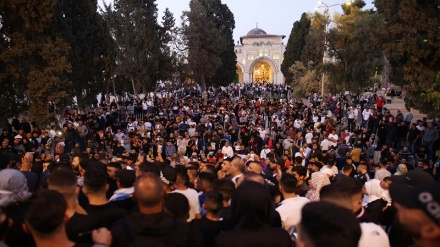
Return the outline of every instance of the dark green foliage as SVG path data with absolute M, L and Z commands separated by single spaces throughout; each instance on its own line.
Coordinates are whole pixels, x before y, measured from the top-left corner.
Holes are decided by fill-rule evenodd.
M 379 12 L 385 20 L 383 33 L 387 38 L 383 40 L 383 50 L 389 57 L 391 68 L 391 78 L 393 83 L 404 86 L 406 98 L 405 100 L 408 106 L 416 108 L 425 113 L 431 113 L 435 109 L 432 107 L 433 101 L 428 100 L 424 93 L 432 87 L 440 70 L 440 33 L 438 29 L 440 25 L 440 0 L 425 0 L 421 1 L 411 0 L 376 0 L 375 4 Z
M 281 66 L 281 70 L 286 78 L 286 83 L 292 83 L 292 75 L 289 70 L 289 69 L 295 62 L 300 60 L 304 47 L 306 44 L 306 38 L 309 33 L 309 30 L 311 25 L 311 21 L 309 17 L 306 13 L 303 13 L 300 20 L 295 22 L 291 31 L 284 55 L 284 59 Z

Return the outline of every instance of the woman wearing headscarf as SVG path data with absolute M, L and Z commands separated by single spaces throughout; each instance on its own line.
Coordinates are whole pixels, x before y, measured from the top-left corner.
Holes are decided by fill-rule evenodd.
M 319 198 L 319 194 L 322 188 L 326 185 L 330 184 L 330 182 L 329 178 L 327 174 L 322 172 L 313 172 L 309 184 L 310 189 L 307 193 L 305 197 L 309 199 L 311 202 L 315 201 L 319 201 L 320 197 Z
M 393 174 L 396 175 L 403 175 L 407 173 L 408 171 L 407 166 L 405 164 L 402 164 L 398 165 L 398 166 L 395 173 Z
M 237 189 L 232 198 L 232 212 L 231 221 L 233 230 L 222 233 L 215 239 L 215 246 L 220 247 L 226 246 L 231 247 L 239 246 L 242 247 L 248 247 L 258 246 L 263 247 L 267 246 L 292 247 L 292 242 L 288 233 L 280 227 L 271 227 L 272 220 L 276 212 L 273 205 L 269 191 L 264 185 L 253 181 L 244 181 Z
M 19 246 L 29 246 L 29 244 L 33 243 L 32 237 L 24 232 L 22 228 L 22 223 L 24 223 L 23 215 L 24 215 L 26 201 L 30 198 L 31 194 L 28 190 L 27 180 L 23 173 L 14 169 L 5 169 L 0 171 L 0 207 L 4 209 L 10 219 L 12 219 L 13 223 L 10 227 L 6 238 L 6 242 L 10 247 Z

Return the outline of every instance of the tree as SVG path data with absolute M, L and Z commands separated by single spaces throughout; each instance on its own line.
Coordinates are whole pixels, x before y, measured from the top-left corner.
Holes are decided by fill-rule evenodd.
M 159 68 L 158 79 L 163 80 L 167 80 L 173 77 L 176 70 L 175 68 L 176 62 L 176 52 L 171 50 L 174 32 L 175 32 L 175 20 L 173 15 L 167 7 L 164 12 L 164 16 L 162 18 L 162 25 L 158 27 L 159 33 L 158 31 L 160 43 L 161 55 L 159 58 Z
M 117 75 L 123 76 L 131 81 L 134 95 L 137 96 L 140 89 L 145 93 L 155 87 L 157 81 L 160 77 L 160 64 L 161 48 L 159 34 L 159 26 L 157 23 L 157 7 L 154 0 L 115 0 L 114 11 L 111 6 L 106 5 L 104 14 L 105 18 L 109 24 L 110 32 L 114 38 L 117 48 L 117 66 L 116 71 Z
M 305 43 L 301 53 L 300 61 L 301 60 L 303 64 L 307 64 L 310 61 L 312 61 L 315 67 L 322 63 L 323 59 L 324 47 L 325 26 L 327 21 L 323 15 L 316 12 L 314 15 L 309 14 L 311 20 L 311 24 L 309 30 L 305 39 Z
M 430 101 L 426 101 L 423 93 L 430 89 L 436 81 L 436 76 L 440 70 L 440 34 L 437 29 L 440 25 L 440 0 L 429 1 L 403 0 L 375 0 L 376 7 L 385 20 L 384 25 L 384 30 L 390 37 L 383 42 L 383 48 L 386 54 L 389 54 L 389 58 L 391 66 L 391 76 L 393 83 L 404 86 L 406 98 L 405 99 L 407 106 L 413 107 L 425 113 L 430 113 L 433 109 Z
M 302 52 L 306 43 L 306 38 L 309 32 L 311 21 L 307 13 L 303 13 L 299 21 L 294 22 L 284 54 L 284 58 L 283 62 L 281 66 L 281 70 L 286 78 L 286 82 L 292 82 L 292 76 L 289 70 L 290 68 L 295 62 L 300 60 Z
M 289 69 L 292 76 L 292 81 L 293 81 L 290 85 L 293 89 L 293 95 L 300 98 L 312 93 L 318 93 L 321 87 L 321 83 L 318 75 L 315 69 L 314 70 L 313 62 L 311 61 L 305 65 L 300 61 L 296 61 Z
M 67 97 L 66 89 L 71 84 L 67 76 L 71 68 L 67 58 L 70 47 L 54 30 L 55 20 L 61 12 L 58 12 L 57 0 L 46 0 L 43 5 L 39 0 L 11 0 L 0 2 L 1 27 L 2 43 L 0 58 L 4 67 L 0 76 L 2 84 L 12 84 L 7 88 L 13 91 L 5 97 L 11 97 L 12 102 L 23 102 L 28 103 L 29 110 L 28 115 L 41 126 L 54 118 L 54 113 L 48 103 L 60 108 L 60 102 Z
M 68 57 L 69 61 L 72 66 L 72 73 L 69 74 L 69 79 L 72 83 L 68 91 L 70 96 L 77 98 L 77 102 L 80 107 L 84 107 L 89 104 L 103 88 L 105 78 L 109 81 L 112 73 L 111 68 L 107 67 L 104 60 L 109 49 L 114 48 L 108 41 L 111 38 L 109 33 L 104 26 L 102 18 L 97 11 L 97 0 L 78 0 L 74 1 L 68 0 L 57 0 L 59 10 L 62 14 L 56 16 L 55 23 L 57 26 L 55 32 L 59 32 L 69 45 L 70 49 Z
M 188 20 L 189 24 L 185 30 L 185 34 L 188 46 L 188 55 L 187 59 L 196 82 L 199 83 L 203 91 L 206 91 L 206 82 L 212 78 L 218 68 L 222 65 L 222 61 L 219 55 L 225 50 L 226 42 L 222 36 L 220 30 L 216 27 L 216 23 L 212 19 L 209 11 L 203 3 L 203 0 L 192 0 L 190 3 L 190 11 L 184 13 Z
M 228 85 L 233 82 L 236 75 L 236 60 L 237 56 L 234 50 L 235 46 L 233 36 L 233 31 L 235 28 L 235 21 L 234 16 L 226 4 L 222 4 L 221 0 L 204 0 L 203 3 L 206 7 L 208 11 L 208 16 L 210 16 L 215 24 L 216 28 L 220 31 L 221 36 L 225 42 L 225 48 L 223 52 L 219 54 L 221 61 L 221 65 L 215 72 L 214 76 L 209 80 L 208 79 L 208 84 L 214 86 L 224 86 Z
M 374 12 L 359 9 L 366 4 L 362 1 L 355 1 L 349 8 L 345 5 L 344 10 L 345 14 L 341 15 L 336 15 L 334 19 L 336 26 L 330 30 L 328 37 L 328 50 L 333 68 L 331 70 L 332 73 L 328 73 L 330 77 L 330 82 L 344 85 L 341 91 L 361 92 L 365 86 L 369 86 L 371 77 L 383 67 L 383 54 L 380 45 L 380 28 L 383 22 L 381 16 Z

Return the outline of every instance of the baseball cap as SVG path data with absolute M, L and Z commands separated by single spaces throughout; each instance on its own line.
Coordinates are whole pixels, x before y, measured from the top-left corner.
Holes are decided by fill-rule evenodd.
M 415 209 L 419 209 L 423 211 L 436 223 L 440 226 L 440 214 L 437 212 L 440 207 L 440 183 L 433 182 L 431 183 L 425 184 L 412 187 L 407 185 L 395 183 L 391 184 L 390 189 L 390 194 L 393 201 L 398 203 L 408 208 Z
M 136 179 L 135 171 L 133 170 L 120 170 L 115 173 L 115 176 L 119 181 L 123 188 L 127 188 L 132 187 Z
M 19 135 L 17 135 L 13 138 L 16 139 L 21 139 L 23 138 Z
M 391 182 L 396 183 L 411 186 L 415 186 L 430 183 L 435 181 L 434 179 L 431 175 L 424 171 L 420 170 L 411 170 L 412 171 L 408 171 L 406 174 L 400 175 L 395 175 L 391 176 Z

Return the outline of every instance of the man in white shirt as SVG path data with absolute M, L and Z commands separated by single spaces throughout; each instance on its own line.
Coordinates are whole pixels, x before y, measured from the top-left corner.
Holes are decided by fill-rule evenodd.
M 287 173 L 282 175 L 280 182 L 279 189 L 282 194 L 284 199 L 276 209 L 280 216 L 283 228 L 291 235 L 295 230 L 296 225 L 300 223 L 301 219 L 301 211 L 303 206 L 309 202 L 308 198 L 298 196 L 295 191 L 297 185 L 297 181 L 294 175 L 288 174 Z
M 260 158 L 261 160 L 265 160 L 267 156 L 267 154 L 269 154 L 271 150 L 270 149 L 266 143 L 264 146 L 264 147 L 260 153 Z
M 338 140 L 338 135 L 336 134 L 336 130 L 334 129 L 331 131 L 333 132 L 328 135 L 329 145 L 334 147 L 336 148 Z
M 328 136 L 326 135 L 320 145 L 322 151 L 328 151 L 330 146 L 330 141 L 328 140 Z
M 197 191 L 193 189 L 187 187 L 186 183 L 187 184 L 189 180 L 187 173 L 183 172 L 177 172 L 177 176 L 176 181 L 174 185 L 175 189 L 172 193 L 180 193 L 184 195 L 188 199 L 190 206 L 189 216 L 186 222 L 190 222 L 194 219 L 199 219 L 201 218 L 198 195 Z
M 312 142 L 313 134 L 311 129 L 307 129 L 307 134 L 305 135 L 305 139 L 307 144 L 312 144 Z
M 233 157 L 234 153 L 232 147 L 229 146 L 229 142 L 226 141 L 222 149 L 222 152 L 225 157 Z
M 294 123 L 294 128 L 298 130 L 301 130 L 302 124 L 303 123 L 301 119 L 300 120 L 299 118 L 295 120 Z
M 363 118 L 363 123 L 365 126 L 368 122 L 369 118 L 371 115 L 371 109 L 370 111 L 369 107 L 367 107 L 363 110 L 362 114 Z

